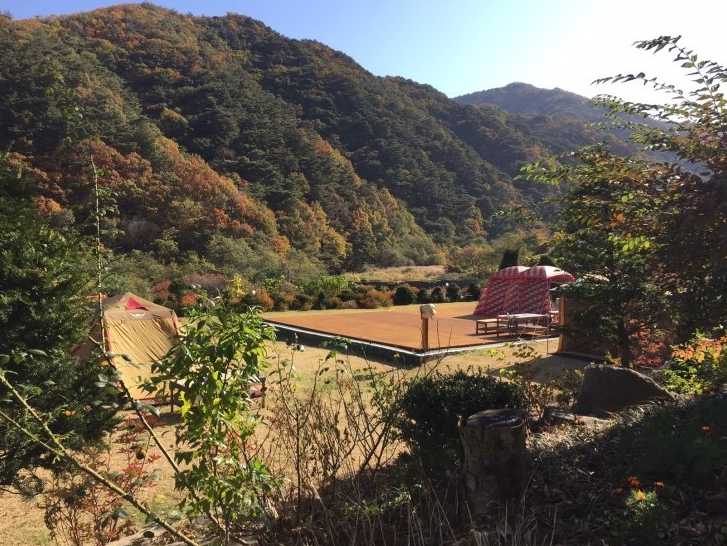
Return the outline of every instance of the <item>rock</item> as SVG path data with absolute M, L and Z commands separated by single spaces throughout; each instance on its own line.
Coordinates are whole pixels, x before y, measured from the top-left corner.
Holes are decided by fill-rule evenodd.
M 546 407 L 542 418 L 545 423 L 555 425 L 563 424 L 567 425 L 593 427 L 594 428 L 606 426 L 610 424 L 610 420 L 586 415 L 582 415 L 569 412 L 553 407 Z
M 586 413 L 595 414 L 615 411 L 652 400 L 673 400 L 674 396 L 650 378 L 640 373 L 630 369 L 605 365 L 591 364 L 585 368 L 583 380 L 574 409 L 575 413 Z
M 153 525 L 133 535 L 126 536 L 107 544 L 107 546 L 151 546 L 152 542 L 152 539 L 160 536 L 165 532 L 163 528 L 157 525 Z

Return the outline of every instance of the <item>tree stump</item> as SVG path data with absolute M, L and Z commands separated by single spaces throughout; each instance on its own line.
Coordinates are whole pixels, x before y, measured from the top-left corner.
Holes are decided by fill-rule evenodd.
M 519 498 L 523 493 L 528 480 L 528 456 L 526 448 L 527 424 L 525 411 L 518 409 L 496 409 L 479 412 L 469 417 L 460 425 L 459 430 L 464 452 L 464 482 L 471 512 L 475 517 L 487 513 L 489 505 L 494 502 L 504 502 Z

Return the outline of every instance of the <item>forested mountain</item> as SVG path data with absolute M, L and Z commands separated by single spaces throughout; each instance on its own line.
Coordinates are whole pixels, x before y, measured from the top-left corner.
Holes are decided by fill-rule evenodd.
M 610 127 L 605 124 L 604 109 L 594 104 L 587 98 L 577 94 L 557 88 L 551 89 L 540 88 L 526 83 L 515 82 L 502 87 L 476 92 L 460 96 L 452 99 L 460 104 L 476 106 L 482 109 L 495 108 L 508 112 L 508 123 L 541 142 L 550 150 L 559 153 L 571 151 L 584 145 L 604 142 L 614 151 L 620 154 L 637 154 L 637 147 L 630 143 L 627 130 Z M 634 117 L 632 121 L 644 121 Z
M 117 6 L 77 15 L 27 20 L 0 19 L 0 148 L 5 162 L 24 169 L 24 190 L 57 222 L 84 223 L 89 217 L 93 166 L 97 169 L 101 186 L 109 190 L 117 207 L 105 242 L 119 254 L 143 253 L 157 261 L 197 260 L 218 268 L 239 268 L 260 262 L 354 270 L 365 264 L 430 263 L 439 259 L 442 248 L 499 235 L 512 227 L 496 212 L 520 207 L 537 209 L 543 189 L 512 182 L 519 166 L 549 150 L 557 151 L 582 138 L 581 130 L 546 119 L 521 119 L 494 107 L 463 106 L 430 87 L 399 78 L 373 76 L 347 56 L 315 41 L 291 40 L 246 16 L 195 17 L 144 4 Z
M 479 106 L 488 105 L 497 107 L 514 114 L 540 115 L 577 118 L 585 121 L 600 121 L 603 117 L 603 110 L 591 103 L 588 98 L 558 88 L 550 89 L 540 88 L 523 82 L 514 82 L 503 87 L 475 92 L 457 97 L 454 100 L 461 104 Z

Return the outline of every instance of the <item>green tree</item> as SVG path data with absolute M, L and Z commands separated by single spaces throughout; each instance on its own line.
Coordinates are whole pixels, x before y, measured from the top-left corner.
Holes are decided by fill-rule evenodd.
M 712 61 L 700 60 L 697 55 L 678 44 L 680 39 L 666 36 L 635 44 L 646 51 L 669 51 L 689 74 L 694 88 L 688 92 L 644 74 L 620 74 L 596 82 L 641 82 L 669 95 L 672 100 L 664 105 L 634 103 L 603 95 L 597 101 L 609 108 L 614 122 L 633 131 L 633 139 L 647 152 L 666 152 L 660 161 L 649 162 L 615 156 L 601 147 L 588 147 L 568 156 L 565 162 L 544 161 L 528 166 L 524 172 L 532 179 L 557 184 L 565 182 L 569 188 L 552 252 L 562 265 L 582 278 L 569 289 L 578 291 L 598 308 L 598 327 L 617 342 L 619 355 L 626 365 L 630 362 L 634 348 L 634 334 L 645 329 L 652 334 L 650 340 L 662 329 L 668 329 L 671 339 L 685 339 L 697 328 L 710 329 L 727 320 L 727 231 L 723 228 L 727 221 L 727 104 L 719 86 L 727 79 L 727 69 Z
M 658 207 L 650 204 L 652 219 L 659 227 L 657 234 L 660 282 L 669 293 L 669 298 L 678 328 L 675 337 L 684 341 L 697 329 L 708 330 L 727 321 L 727 231 L 723 228 L 727 222 L 727 101 L 720 87 L 727 79 L 727 68 L 713 61 L 700 58 L 694 51 L 680 45 L 680 37 L 662 36 L 652 40 L 637 42 L 636 47 L 646 51 L 667 52 L 687 75 L 688 80 L 684 89 L 644 74 L 623 74 L 601 79 L 596 82 L 635 82 L 651 86 L 670 98 L 666 104 L 647 104 L 631 102 L 608 96 L 599 97 L 599 102 L 610 109 L 617 121 L 623 113 L 644 118 L 644 123 L 627 124 L 634 132 L 634 138 L 645 150 L 662 153 L 663 159 L 651 167 L 648 178 L 648 186 L 659 195 Z M 654 118 L 663 122 L 655 125 Z
M 92 314 L 88 297 L 92 278 L 87 245 L 67 226 L 62 232 L 52 227 L 52 219 L 39 215 L 32 201 L 27 196 L 29 173 L 12 167 L 6 155 L 0 158 L 0 324 L 0 352 L 3 368 L 14 385 L 46 417 L 48 427 L 73 450 L 100 441 L 103 435 L 114 423 L 116 392 L 112 387 L 100 387 L 96 385 L 104 369 L 97 361 L 79 362 L 71 357 L 71 349 L 88 335 Z M 32 471 L 38 467 L 59 470 L 64 463 L 2 421 L 0 425 L 0 482 L 22 486 L 18 481 L 23 471 Z M 0 388 L 0 398 L 4 411 L 34 432 L 39 426 L 8 394 L 6 388 Z
M 265 343 L 274 337 L 272 329 L 265 325 L 257 309 L 244 307 L 239 309 L 219 301 L 207 301 L 204 307 L 192 310 L 180 342 L 159 362 L 153 365 L 153 376 L 146 388 L 153 393 L 163 392 L 173 382 L 181 404 L 181 422 L 177 428 L 181 445 L 175 454 L 176 462 L 185 464 L 176 476 L 176 487 L 188 493 L 181 504 L 195 514 L 209 514 L 225 528 L 226 544 L 233 530 L 247 519 L 260 515 L 262 509 L 261 498 L 273 483 L 268 471 L 260 461 L 245 456 L 245 444 L 254 432 L 255 421 L 249 411 L 251 383 L 256 382 L 265 364 Z
M 507 267 L 510 267 L 519 265 L 519 248 L 514 249 L 505 249 L 503 253 L 501 261 L 498 269 L 503 269 Z
M 658 226 L 653 223 L 652 211 L 657 198 L 647 183 L 650 168 L 645 162 L 617 157 L 598 147 L 576 151 L 574 164 L 555 167 L 537 173 L 529 171 L 532 175 L 550 180 L 567 180 L 571 188 L 559 217 L 559 230 L 553 242 L 553 253 L 564 267 L 578 277 L 578 281 L 568 286 L 566 294 L 583 300 L 589 304 L 574 325 L 585 335 L 588 330 L 593 330 L 613 343 L 624 366 L 631 366 L 634 357 L 633 334 L 648 325 L 656 323 L 664 305 L 664 292 L 653 271 L 657 245 L 655 236 Z

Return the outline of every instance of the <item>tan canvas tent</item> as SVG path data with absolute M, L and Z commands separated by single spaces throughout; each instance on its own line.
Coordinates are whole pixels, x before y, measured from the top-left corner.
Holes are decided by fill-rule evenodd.
M 102 302 L 105 334 L 105 347 L 108 352 L 128 356 L 131 362 L 119 356 L 114 357 L 114 362 L 118 369 L 122 378 L 134 397 L 142 399 L 149 396 L 138 387 L 140 381 L 148 378 L 151 371 L 151 364 L 164 356 L 175 343 L 179 332 L 178 318 L 173 310 L 149 301 L 134 294 L 128 292 L 121 295 L 107 298 Z M 90 343 L 78 348 L 75 353 L 78 358 L 88 358 L 92 349 Z M 94 338 L 100 339 L 101 328 L 97 327 Z

